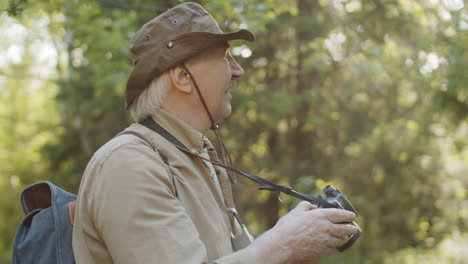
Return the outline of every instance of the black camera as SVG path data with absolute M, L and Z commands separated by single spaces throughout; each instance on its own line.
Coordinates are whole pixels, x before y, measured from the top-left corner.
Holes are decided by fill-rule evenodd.
M 319 207 L 326 208 L 335 208 L 347 210 L 352 212 L 358 215 L 356 211 L 344 194 L 342 193 L 336 188 L 328 184 L 323 190 L 323 194 L 317 196 L 322 199 L 326 202 L 319 205 Z M 359 230 L 357 233 L 349 237 L 349 240 L 343 245 L 336 249 L 341 252 L 344 251 L 353 245 L 353 244 L 360 236 L 362 232 L 361 228 L 359 227 L 357 223 L 353 221 L 354 222 L 348 223 L 342 223 L 345 224 L 351 224 L 357 227 Z

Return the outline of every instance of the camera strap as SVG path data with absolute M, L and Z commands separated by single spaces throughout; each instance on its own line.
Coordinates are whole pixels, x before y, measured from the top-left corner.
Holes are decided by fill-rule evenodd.
M 246 173 L 232 167 L 226 165 L 219 162 L 214 161 L 201 156 L 191 151 L 184 145 L 179 140 L 153 120 L 153 118 L 149 117 L 140 123 L 155 132 L 160 135 L 175 146 L 178 149 L 186 154 L 206 161 L 211 163 L 215 166 L 217 166 L 236 173 L 247 178 L 252 181 L 262 186 L 258 189 L 262 190 L 266 190 L 274 192 L 278 194 L 282 192 L 286 194 L 312 203 L 324 208 L 334 208 L 337 207 L 327 202 L 323 199 L 306 194 L 298 192 L 294 190 L 289 186 L 280 184 L 276 184 L 268 180 L 258 176 Z

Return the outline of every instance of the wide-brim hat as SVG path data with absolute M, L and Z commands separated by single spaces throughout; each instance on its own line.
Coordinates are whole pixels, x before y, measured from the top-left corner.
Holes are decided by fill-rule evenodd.
M 188 59 L 208 48 L 226 41 L 239 39 L 243 40 L 254 41 L 255 37 L 250 31 L 243 29 L 233 32 L 226 33 L 221 30 L 218 24 L 215 20 L 201 5 L 192 2 L 188 2 L 176 6 L 161 14 L 142 26 L 131 41 L 130 48 L 134 63 L 134 69 L 127 82 L 126 93 L 126 108 L 128 108 L 143 90 L 147 88 L 151 81 L 156 77 L 173 67 L 179 65 Z

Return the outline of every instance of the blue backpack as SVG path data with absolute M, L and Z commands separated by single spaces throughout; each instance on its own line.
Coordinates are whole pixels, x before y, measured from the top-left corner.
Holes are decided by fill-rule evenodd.
M 75 264 L 72 246 L 73 220 L 74 216 L 74 207 L 77 196 L 66 191 L 45 180 L 31 185 L 23 189 L 21 195 L 21 201 L 25 216 L 20 223 L 15 237 L 13 251 L 13 264 Z M 150 141 L 143 136 L 135 132 L 129 131 L 125 131 L 117 135 L 131 134 L 138 137 L 146 142 L 155 151 L 159 154 L 163 161 L 169 166 L 168 160 L 167 156 L 157 150 Z
M 14 242 L 13 253 L 13 264 L 70 264 L 75 263 L 72 247 L 72 233 L 73 227 L 71 222 L 73 217 L 69 212 L 69 203 L 76 201 L 76 195 L 70 193 L 63 190 L 49 182 L 43 181 L 34 184 L 24 188 L 21 194 L 21 201 L 25 216 L 18 227 Z

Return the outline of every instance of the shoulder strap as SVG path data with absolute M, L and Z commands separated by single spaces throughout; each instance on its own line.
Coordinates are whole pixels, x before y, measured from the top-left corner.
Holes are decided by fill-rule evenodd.
M 172 172 L 171 168 L 169 164 L 168 157 L 160 151 L 147 139 L 142 135 L 139 133 L 132 131 L 124 131 L 120 133 L 115 137 L 128 134 L 133 135 L 141 139 L 147 143 L 153 150 L 153 151 L 157 152 L 163 161 L 168 167 L 169 172 L 172 179 L 175 190 L 175 195 L 178 196 L 177 188 L 176 187 L 175 183 L 174 176 L 172 173 Z
M 133 135 L 141 139 L 147 143 L 153 150 L 154 151 L 158 153 L 161 157 L 164 163 L 169 166 L 168 161 L 168 159 L 166 155 L 161 153 L 153 144 L 142 135 L 139 133 L 132 131 L 125 131 L 120 133 L 116 136 L 119 136 L 129 134 Z
M 151 118 L 147 118 L 140 123 L 148 128 L 162 136 L 164 138 L 171 143 L 176 146 L 183 149 L 188 150 L 188 148 L 168 131 L 162 127 Z
M 140 123 L 163 137 L 181 151 L 187 154 L 207 161 L 211 163 L 216 166 L 232 171 L 249 179 L 254 182 L 262 186 L 259 190 L 266 190 L 275 192 L 278 196 L 280 192 L 282 192 L 288 195 L 293 196 L 300 199 L 311 202 L 325 208 L 332 208 L 337 207 L 324 199 L 316 197 L 306 194 L 298 192 L 294 190 L 289 186 L 280 184 L 276 184 L 268 180 L 258 176 L 246 173 L 232 167 L 205 158 L 192 152 L 176 138 L 152 119 L 153 118 L 149 117 Z

